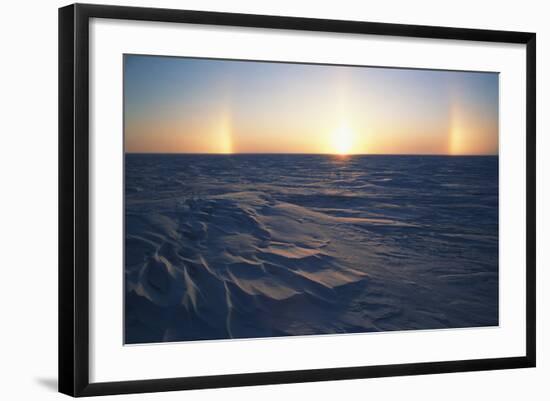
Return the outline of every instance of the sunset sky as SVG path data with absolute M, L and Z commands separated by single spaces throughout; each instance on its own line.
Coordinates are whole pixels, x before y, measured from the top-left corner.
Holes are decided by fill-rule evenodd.
M 124 127 L 126 152 L 149 153 L 315 153 L 338 154 L 498 154 L 498 73 L 483 73 L 317 65 L 126 55 L 124 59 Z

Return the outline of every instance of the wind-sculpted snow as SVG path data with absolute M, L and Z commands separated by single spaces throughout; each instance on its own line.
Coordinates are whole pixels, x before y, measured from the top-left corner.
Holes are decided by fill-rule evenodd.
M 126 159 L 125 236 L 125 343 L 139 343 L 297 335 L 490 326 L 498 323 L 498 157 L 379 156 L 263 155 L 127 155 Z

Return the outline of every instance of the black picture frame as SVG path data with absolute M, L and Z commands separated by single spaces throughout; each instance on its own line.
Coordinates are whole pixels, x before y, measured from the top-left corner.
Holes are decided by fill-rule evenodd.
M 226 13 L 97 5 L 75 4 L 59 8 L 59 391 L 72 396 L 83 396 L 164 391 L 348 379 L 534 367 L 536 362 L 535 249 L 536 221 L 535 187 L 536 75 L 536 34 L 532 33 L 410 25 Z M 89 381 L 89 198 L 89 99 L 89 22 L 91 18 L 152 21 L 246 27 L 411 37 L 526 44 L 526 181 L 527 187 L 526 240 L 526 355 L 519 357 L 419 363 L 242 374 L 94 383 Z

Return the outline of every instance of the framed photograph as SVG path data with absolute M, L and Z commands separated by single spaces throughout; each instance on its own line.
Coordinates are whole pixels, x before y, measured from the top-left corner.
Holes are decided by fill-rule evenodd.
M 80 396 L 533 367 L 535 362 L 535 33 L 208 12 L 77 4 L 59 9 L 59 391 L 74 396 Z

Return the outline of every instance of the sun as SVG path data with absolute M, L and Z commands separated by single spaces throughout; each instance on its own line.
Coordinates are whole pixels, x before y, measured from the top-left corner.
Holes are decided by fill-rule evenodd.
M 342 125 L 332 133 L 331 138 L 331 149 L 332 153 L 340 155 L 347 155 L 351 153 L 353 149 L 354 141 L 354 132 L 346 125 Z

